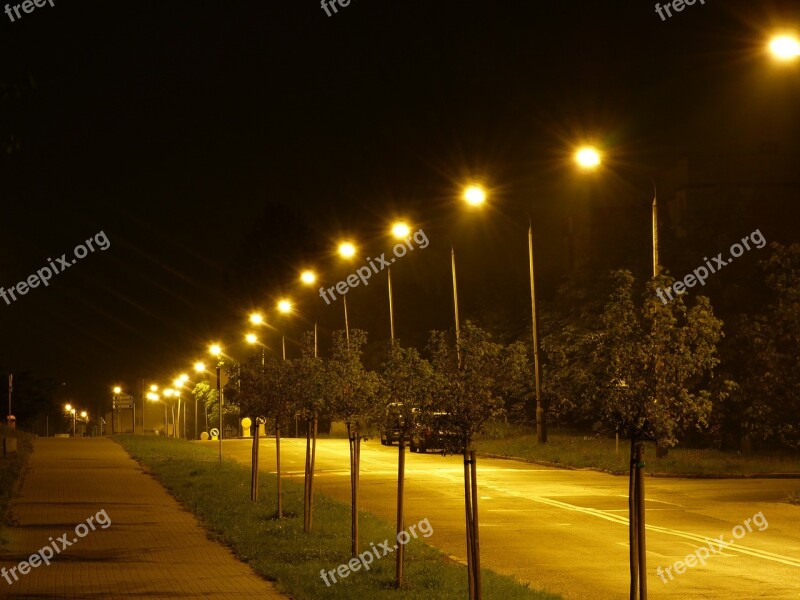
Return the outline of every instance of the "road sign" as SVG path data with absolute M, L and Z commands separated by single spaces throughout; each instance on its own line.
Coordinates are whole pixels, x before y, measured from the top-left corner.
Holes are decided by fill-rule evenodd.
M 115 409 L 128 409 L 133 408 L 134 402 L 134 398 L 130 395 L 119 395 L 114 398 L 113 407 Z

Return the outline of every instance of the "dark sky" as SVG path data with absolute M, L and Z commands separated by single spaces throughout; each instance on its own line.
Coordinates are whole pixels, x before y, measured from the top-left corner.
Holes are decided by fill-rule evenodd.
M 275 2 L 195 1 L 101 3 L 57 0 L 14 22 L 0 13 L 0 79 L 7 93 L 0 103 L 0 139 L 15 139 L 15 152 L 0 156 L 0 284 L 7 289 L 102 230 L 111 242 L 108 250 L 95 252 L 8 306 L 0 300 L 0 368 L 33 371 L 67 382 L 76 402 L 94 403 L 116 381 L 130 387 L 140 377 L 162 381 L 188 366 L 212 338 L 238 341 L 243 317 L 252 306 L 269 306 L 280 293 L 293 292 L 293 271 L 306 261 L 323 265 L 329 279 L 339 279 L 322 255 L 343 232 L 360 239 L 364 257 L 389 249 L 381 233 L 394 214 L 406 215 L 425 230 L 432 245 L 409 255 L 397 269 L 398 323 L 403 338 L 418 344 L 428 329 L 450 327 L 449 242 L 458 249 L 464 316 L 515 295 L 520 301 L 505 307 L 524 326 L 527 279 L 525 210 L 533 213 L 542 241 L 541 267 L 546 274 L 559 260 L 551 208 L 570 188 L 568 159 L 577 142 L 593 138 L 610 149 L 615 174 L 646 195 L 648 176 L 688 149 L 745 147 L 763 130 L 797 127 L 796 67 L 779 70 L 762 55 L 765 38 L 778 24 L 800 25 L 797 2 L 706 0 L 661 22 L 649 0 L 553 1 L 354 0 L 329 18 L 316 0 Z M 352 291 L 352 323 L 386 339 L 384 276 L 377 285 Z M 455 198 L 469 177 L 487 182 L 497 206 L 488 219 L 463 214 Z M 340 327 L 340 305 L 326 307 L 318 297 L 305 303 L 331 328 Z

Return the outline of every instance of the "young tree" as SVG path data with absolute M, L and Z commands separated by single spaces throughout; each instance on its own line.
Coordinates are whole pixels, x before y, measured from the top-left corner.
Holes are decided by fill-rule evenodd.
M 355 329 L 350 331 L 349 341 L 343 331 L 334 331 L 333 336 L 333 348 L 332 357 L 329 363 L 329 386 L 334 415 L 346 423 L 350 452 L 351 488 L 351 553 L 354 559 L 358 553 L 358 498 L 361 440 L 365 438 L 366 426 L 371 418 L 378 386 L 378 378 L 376 374 L 365 369 L 361 361 L 362 350 L 366 343 L 367 335 L 364 331 Z
M 389 351 L 388 360 L 382 365 L 378 406 L 384 410 L 377 416 L 379 426 L 386 432 L 398 431 L 398 473 L 396 535 L 405 529 L 404 520 L 404 489 L 406 441 L 410 438 L 417 417 L 430 403 L 435 380 L 432 367 L 429 362 L 421 358 L 417 350 L 412 348 L 402 348 L 397 342 L 392 342 Z M 403 581 L 404 547 L 401 543 L 397 550 L 395 587 L 400 588 Z
M 472 446 L 475 435 L 481 431 L 489 420 L 503 414 L 503 400 L 498 393 L 498 377 L 504 366 L 502 346 L 491 341 L 489 334 L 468 321 L 462 329 L 457 345 L 452 343 L 449 335 L 443 332 L 432 331 L 429 344 L 436 380 L 433 390 L 433 403 L 427 414 L 442 413 L 433 424 L 437 427 L 445 426 L 450 435 L 446 437 L 446 451 L 464 453 L 465 504 L 469 594 L 470 598 L 481 599 L 481 587 L 476 454 Z
M 631 439 L 630 502 L 629 506 L 631 577 L 631 598 L 635 598 L 637 590 L 646 591 L 644 516 L 643 440 L 657 441 L 668 447 L 674 446 L 681 434 L 691 427 L 703 427 L 711 410 L 710 392 L 705 387 L 717 363 L 716 348 L 722 334 L 722 322 L 715 317 L 708 298 L 698 295 L 692 308 L 687 308 L 681 295 L 665 304 L 656 295 L 657 288 L 664 288 L 673 282 L 664 275 L 643 286 L 639 303 L 635 299 L 635 280 L 629 271 L 618 271 L 612 274 L 614 289 L 601 318 L 603 329 L 594 353 L 594 361 L 602 366 L 604 375 L 598 389 L 601 418 Z
M 293 412 L 293 404 L 289 362 L 268 357 L 260 373 L 260 392 L 263 396 L 265 415 L 275 421 L 276 445 L 277 506 L 277 518 L 282 519 L 282 496 L 281 473 L 280 442 L 282 426 L 286 424 L 289 417 Z
M 322 359 L 315 356 L 313 340 L 313 334 L 306 334 L 302 341 L 302 354 L 301 358 L 291 362 L 291 393 L 296 402 L 296 406 L 306 423 L 306 449 L 304 495 L 304 531 L 309 532 L 312 527 L 313 484 L 318 422 L 320 412 L 325 409 L 324 399 L 327 391 L 327 373 L 325 365 Z

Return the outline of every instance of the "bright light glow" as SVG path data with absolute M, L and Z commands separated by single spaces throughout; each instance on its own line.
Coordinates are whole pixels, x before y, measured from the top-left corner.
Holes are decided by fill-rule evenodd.
M 593 147 L 586 146 L 579 149 L 575 155 L 575 159 L 579 166 L 586 169 L 592 169 L 600 165 L 601 160 L 599 152 Z
M 183 387 L 182 386 L 184 382 L 179 378 L 177 378 L 173 380 L 173 385 L 177 388 Z
M 122 390 L 120 386 L 115 386 L 113 389 L 114 394 L 120 394 Z
M 311 285 L 315 283 L 316 279 L 316 275 L 313 271 L 307 270 L 302 272 L 300 278 L 302 282 L 307 285 Z
M 151 392 L 147 394 L 147 399 L 151 401 L 158 401 L 160 398 L 159 394 Z
M 222 353 L 222 349 L 220 345 L 216 344 L 212 344 L 211 346 L 210 344 L 209 350 L 210 354 L 215 355 L 213 356 L 219 357 Z
M 340 255 L 344 258 L 351 258 L 356 254 L 356 249 L 354 245 L 350 242 L 342 242 L 338 247 L 338 251 Z
M 70 411 L 71 414 L 74 415 L 76 414 L 76 409 L 74 408 L 73 407 Z
M 87 418 L 87 413 L 86 411 L 82 411 L 80 414 L 81 417 L 83 418 Z
M 247 335 L 246 333 L 245 340 L 250 344 L 255 344 L 259 341 L 256 335 L 252 333 L 248 333 Z
M 163 393 L 165 397 L 172 397 L 174 394 L 174 390 L 170 388 L 168 388 L 164 390 Z
M 392 227 L 392 234 L 395 238 L 400 239 L 404 239 L 408 237 L 410 233 L 410 227 L 406 223 L 402 222 L 396 222 Z
M 263 324 L 264 320 L 263 315 L 260 313 L 252 313 L 249 318 L 251 324 L 258 325 L 259 325 Z
M 463 198 L 469 205 L 476 206 L 483 204 L 486 200 L 486 194 L 484 188 L 478 185 L 470 185 L 464 191 Z
M 179 379 L 183 385 L 184 382 L 185 383 L 189 380 L 189 376 L 186 374 L 182 374 L 180 376 L 179 374 Z
M 154 384 L 150 386 L 151 393 L 152 392 L 157 392 L 158 390 L 158 385 Z
M 780 35 L 774 37 L 769 44 L 769 48 L 774 57 L 783 61 L 788 61 L 800 57 L 800 41 L 797 37 L 790 35 Z
M 65 411 L 69 412 L 73 409 L 72 408 L 71 404 L 66 404 L 64 408 L 65 408 Z
M 282 313 L 286 314 L 291 312 L 292 308 L 292 302 L 286 299 L 284 299 L 278 302 L 278 310 Z
M 205 365 L 203 362 L 199 361 L 194 364 L 194 369 L 197 373 L 205 371 Z

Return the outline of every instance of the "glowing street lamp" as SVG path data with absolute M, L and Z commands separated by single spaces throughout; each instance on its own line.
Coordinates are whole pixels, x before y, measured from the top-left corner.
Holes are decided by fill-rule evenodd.
M 472 206 L 478 206 L 484 204 L 486 200 L 486 193 L 483 187 L 479 185 L 471 185 L 466 187 L 463 194 L 463 198 L 466 203 Z
M 356 249 L 353 243 L 346 241 L 339 244 L 338 248 L 338 252 L 341 257 L 348 260 L 353 258 L 356 253 Z M 349 322 L 347 308 L 346 294 L 342 296 L 344 310 L 345 324 L 346 338 L 349 344 Z
M 601 157 L 599 151 L 595 148 L 591 146 L 583 146 L 576 151 L 575 158 L 576 163 L 582 168 L 588 170 L 592 170 L 598 167 L 601 163 Z
M 264 323 L 264 319 L 262 314 L 255 312 L 257 313 L 253 313 L 249 316 L 249 320 L 251 324 L 256 325 L 260 325 Z
M 800 40 L 796 36 L 788 34 L 777 35 L 770 40 L 769 49 L 774 58 L 780 61 L 786 62 L 798 59 L 800 56 Z
M 389 301 L 390 331 L 390 337 L 392 342 L 394 342 L 395 336 L 394 314 L 393 307 L 393 296 L 391 274 L 391 266 L 387 270 L 388 293 Z M 391 233 L 394 238 L 400 240 L 406 239 L 409 235 L 411 230 L 408 224 L 404 222 L 395 222 L 391 228 Z
M 206 370 L 205 368 L 205 364 L 201 361 L 197 361 L 199 362 L 195 362 L 194 367 L 195 372 L 200 373 L 204 372 Z
M 316 275 L 313 271 L 309 270 L 304 270 L 301 274 L 300 278 L 301 282 L 307 285 L 313 285 L 316 280 Z

